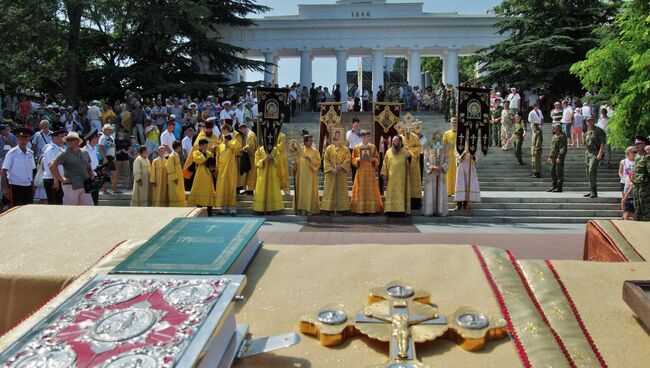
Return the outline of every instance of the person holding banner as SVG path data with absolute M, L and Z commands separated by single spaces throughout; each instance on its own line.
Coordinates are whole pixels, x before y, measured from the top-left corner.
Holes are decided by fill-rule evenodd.
M 370 137 L 370 132 L 361 130 L 361 143 L 353 147 L 351 164 L 356 167 L 357 173 L 354 179 L 353 189 L 350 203 L 351 211 L 355 213 L 377 213 L 383 211 L 383 206 L 377 178 L 377 172 L 380 161 L 380 157 L 377 149 L 374 144 L 369 143 Z
M 453 210 L 469 209 L 469 203 L 471 202 L 476 203 L 481 202 L 479 182 L 478 180 L 475 162 L 477 158 L 469 152 L 467 148 L 460 156 L 456 151 L 456 158 L 457 166 L 454 201 L 457 203 L 457 207 Z

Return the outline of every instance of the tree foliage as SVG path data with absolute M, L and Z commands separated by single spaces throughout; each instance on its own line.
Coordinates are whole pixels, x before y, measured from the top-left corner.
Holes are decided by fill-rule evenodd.
M 570 71 L 579 78 L 585 88 L 589 89 L 598 88 L 600 102 L 607 102 L 614 107 L 614 114 L 608 126 L 609 142 L 620 149 L 632 143 L 634 134 L 650 135 L 650 3 L 646 0 L 632 0 L 625 3 L 613 24 L 604 25 L 595 32 L 602 38 L 598 46 L 588 52 L 586 59 L 573 65 Z
M 442 81 L 443 62 L 441 58 L 433 56 L 434 57 L 423 57 L 421 60 L 421 72 L 429 72 L 431 77 L 431 85 L 436 89 Z M 477 58 L 474 56 L 460 56 L 458 59 L 459 83 L 464 83 L 471 86 L 475 78 L 475 65 Z
M 91 97 L 120 95 L 124 89 L 138 90 L 144 93 L 154 93 L 162 86 L 181 89 L 185 86 L 223 81 L 223 75 L 236 67 L 262 71 L 264 63 L 245 59 L 239 56 L 246 51 L 239 47 L 222 42 L 219 31 L 225 26 L 247 27 L 253 24 L 247 15 L 267 11 L 267 7 L 255 4 L 254 0 L 35 0 L 22 2 L 9 0 L 0 0 L 0 36 L 1 48 L 6 57 L 0 60 L 0 78 L 43 90 L 65 90 L 68 98 L 73 99 L 79 93 Z M 202 73 L 199 63 L 207 63 L 211 73 Z
M 549 0 L 545 1 L 531 0 L 504 0 L 501 4 L 495 7 L 494 11 L 501 19 L 497 24 L 498 32 L 508 38 L 479 52 L 480 61 L 484 63 L 481 69 L 482 77 L 480 82 L 516 85 L 520 88 L 535 87 L 547 87 L 551 92 L 560 93 L 567 91 L 579 92 L 580 84 L 576 77 L 570 74 L 569 68 L 576 62 L 583 59 L 588 51 L 600 41 L 593 32 L 599 26 L 612 21 L 621 2 L 620 0 Z

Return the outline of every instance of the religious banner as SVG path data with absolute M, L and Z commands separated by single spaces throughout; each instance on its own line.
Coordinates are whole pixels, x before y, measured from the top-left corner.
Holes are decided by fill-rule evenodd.
M 327 140 L 330 136 L 330 132 L 332 128 L 344 127 L 341 122 L 342 102 L 329 102 L 327 103 L 319 103 L 320 107 L 320 132 L 318 149 L 321 156 L 325 148 Z
M 401 103 L 383 102 L 376 102 L 374 105 L 373 121 L 374 135 L 374 143 L 377 147 L 380 153 L 384 153 L 390 144 L 390 139 L 394 136 L 399 135 L 395 125 L 400 122 L 400 117 Z M 383 137 L 383 146 L 381 143 Z
M 458 90 L 457 127 L 456 149 L 459 154 L 462 154 L 467 146 L 469 152 L 473 155 L 475 155 L 479 141 L 481 144 L 481 150 L 485 156 L 488 150 L 489 140 L 490 89 L 485 89 L 464 87 L 460 86 Z
M 258 144 L 265 148 L 266 152 L 270 154 L 276 144 L 283 123 L 288 114 L 286 113 L 289 106 L 288 100 L 289 90 L 285 88 L 271 88 L 257 87 L 258 107 L 259 114 L 256 126 L 256 132 L 258 139 Z

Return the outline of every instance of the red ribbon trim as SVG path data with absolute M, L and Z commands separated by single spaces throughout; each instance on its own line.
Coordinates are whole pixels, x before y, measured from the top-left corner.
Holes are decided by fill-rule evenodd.
M 488 281 L 496 297 L 503 315 L 506 321 L 509 332 L 514 342 L 519 355 L 525 367 L 530 368 L 532 365 L 523 345 L 520 340 L 512 322 L 508 309 L 501 293 L 498 288 L 482 254 L 477 246 L 473 245 L 472 247 L 476 255 Z
M 646 261 L 645 259 L 634 247 L 624 235 L 620 229 L 616 225 L 613 220 L 609 220 L 611 225 L 618 231 L 621 236 L 622 237 L 626 240 L 634 252 L 644 261 Z
M 551 261 L 547 260 L 546 259 L 546 263 L 560 287 L 566 299 L 570 305 L 572 311 L 588 343 L 592 349 L 598 360 L 602 368 L 606 368 L 607 365 L 594 342 L 587 329 L 580 315 L 578 310 L 569 293 L 566 287 L 560 278 Z
M 543 321 L 549 329 L 560 348 L 563 354 L 572 368 L 576 368 L 576 364 L 571 357 L 559 334 L 555 331 L 549 322 L 536 297 L 530 286 L 526 280 L 522 270 L 518 264 L 516 259 L 510 251 L 506 251 L 507 254 L 513 266 L 519 275 L 524 286 L 531 300 L 538 311 Z

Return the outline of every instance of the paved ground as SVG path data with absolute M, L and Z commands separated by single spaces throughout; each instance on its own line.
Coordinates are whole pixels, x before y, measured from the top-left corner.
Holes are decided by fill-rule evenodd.
M 496 247 L 510 250 L 520 259 L 582 259 L 585 225 L 581 224 L 577 225 L 521 224 L 505 225 L 483 224 L 478 225 L 458 224 L 432 225 L 415 225 L 419 232 L 343 232 L 335 225 L 330 225 L 330 232 L 323 228 L 318 231 L 301 231 L 305 223 L 291 223 L 267 222 L 258 233 L 262 241 L 271 244 L 320 245 L 348 245 L 373 243 L 386 244 L 471 244 Z

